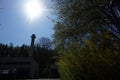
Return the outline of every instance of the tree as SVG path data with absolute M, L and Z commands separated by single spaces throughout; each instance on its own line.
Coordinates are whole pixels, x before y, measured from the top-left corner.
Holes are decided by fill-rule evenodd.
M 60 57 L 59 58 L 58 64 L 59 70 L 61 77 L 62 80 L 76 80 L 80 79 L 85 80 L 107 80 L 112 79 L 119 80 L 119 67 L 116 67 L 120 65 L 119 60 L 120 56 L 119 52 L 120 48 L 119 44 L 120 42 L 120 34 L 119 27 L 120 29 L 119 20 L 120 20 L 119 15 L 118 16 L 120 7 L 115 3 L 119 4 L 119 0 L 100 0 L 102 1 L 96 0 L 53 0 L 55 4 L 55 7 L 54 7 L 57 18 L 57 21 L 54 27 L 54 32 L 55 30 L 54 37 L 54 42 L 58 51 Z
M 45 37 L 41 37 L 39 40 L 38 45 L 39 46 L 42 48 L 49 49 L 51 49 L 52 45 L 52 42 L 49 38 Z
M 54 64 L 54 62 L 53 58 L 56 54 L 54 50 L 52 48 L 52 42 L 49 38 L 45 37 L 43 37 L 39 39 L 39 41 L 35 46 L 35 51 L 34 58 L 38 61 L 39 65 L 39 69 L 40 75 L 39 73 L 40 78 L 56 78 L 58 76 L 57 71 L 58 70 L 54 70 L 54 72 L 49 70 L 51 70 L 50 66 L 51 68 L 51 64 Z M 49 74 L 50 72 L 51 74 L 52 75 Z
M 108 26 L 111 33 L 113 35 L 117 38 L 120 39 L 119 34 L 120 36 L 120 8 L 119 4 L 120 6 L 120 1 L 118 0 L 108 0 L 105 4 L 101 4 L 97 5 L 98 9 L 106 16 L 103 18 L 107 19 L 105 21 Z
M 115 39 L 119 39 L 120 32 L 119 30 L 119 26 L 117 26 L 115 25 L 119 25 L 119 16 L 117 16 L 118 11 L 119 7 L 117 9 L 113 9 L 116 7 L 114 6 L 112 6 L 111 2 L 108 0 L 100 0 L 102 1 L 96 0 L 87 1 L 83 0 L 54 0 L 56 1 L 52 0 L 54 1 L 56 5 L 55 8 L 58 11 L 56 11 L 58 19 L 58 21 L 55 26 L 54 28 L 55 32 L 54 36 L 56 41 L 60 43 L 60 41 L 63 42 L 68 42 L 68 38 L 69 39 L 69 43 L 72 39 L 76 39 L 78 42 L 83 41 L 84 43 L 84 38 L 93 36 L 94 34 L 94 39 L 97 39 L 97 42 L 102 32 L 103 31 L 108 31 L 110 33 L 113 38 L 114 35 Z M 115 4 L 115 1 L 113 1 L 113 4 Z M 111 7 L 108 6 L 111 5 Z M 115 20 L 110 20 L 113 19 Z M 92 15 L 93 14 L 95 15 Z

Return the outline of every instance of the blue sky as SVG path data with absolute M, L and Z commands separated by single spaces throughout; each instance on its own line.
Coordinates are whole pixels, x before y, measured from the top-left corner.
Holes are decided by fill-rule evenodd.
M 33 21 L 30 22 L 26 16 L 23 11 L 23 6 L 25 2 L 25 0 L 0 0 L 0 7 L 5 8 L 1 10 L 0 11 L 0 25 L 1 23 L 0 28 L 0 43 L 7 44 L 11 43 L 12 42 L 15 47 L 17 45 L 22 46 L 20 45 L 25 44 L 30 45 L 31 38 L 30 37 L 33 33 L 36 34 L 36 43 L 40 37 L 47 37 L 51 38 L 53 33 L 54 33 L 53 29 L 54 23 L 53 24 L 52 20 L 48 19 L 48 17 L 54 18 L 54 17 L 50 12 L 49 10 L 44 12 L 44 15 L 43 15 L 37 19 Z M 41 1 L 46 5 L 48 6 L 50 3 L 51 5 L 50 0 L 39 0 Z

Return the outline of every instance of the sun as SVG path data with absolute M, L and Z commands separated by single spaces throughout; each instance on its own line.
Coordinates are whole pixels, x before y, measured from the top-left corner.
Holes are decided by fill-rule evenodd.
M 45 7 L 44 6 L 40 1 L 41 0 L 28 0 L 25 5 L 24 7 L 24 11 L 30 20 L 33 20 L 37 18 L 42 15 Z

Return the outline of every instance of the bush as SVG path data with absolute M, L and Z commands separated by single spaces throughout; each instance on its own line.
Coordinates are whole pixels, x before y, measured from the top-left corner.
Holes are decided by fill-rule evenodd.
M 103 48 L 99 48 L 92 43 L 93 42 L 87 41 L 85 45 L 81 47 L 78 48 L 78 45 L 75 45 L 69 46 L 69 48 L 65 51 L 63 53 L 60 57 L 59 59 L 58 66 L 61 79 L 62 80 L 118 80 L 120 79 L 119 75 L 120 77 L 120 56 L 119 52 L 117 52 L 114 50 L 107 47 L 106 46 L 103 50 Z

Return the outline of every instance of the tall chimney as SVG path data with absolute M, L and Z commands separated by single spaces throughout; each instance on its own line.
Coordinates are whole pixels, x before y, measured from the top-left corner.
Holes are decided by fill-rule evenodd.
M 34 48 L 34 42 L 36 37 L 35 34 L 32 34 L 31 39 L 31 43 L 30 52 L 29 56 L 33 56 Z

